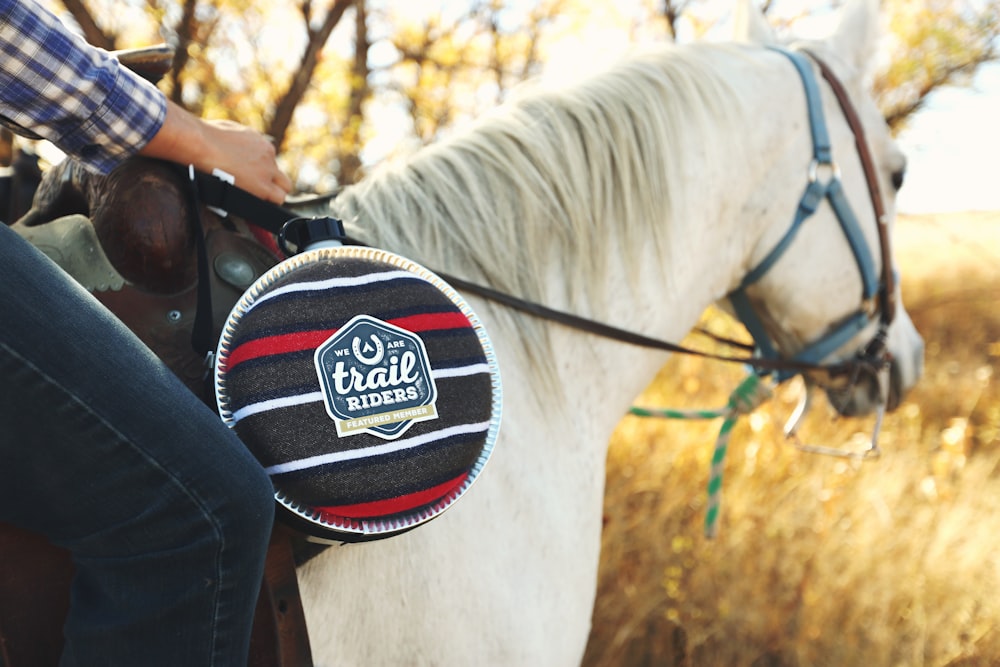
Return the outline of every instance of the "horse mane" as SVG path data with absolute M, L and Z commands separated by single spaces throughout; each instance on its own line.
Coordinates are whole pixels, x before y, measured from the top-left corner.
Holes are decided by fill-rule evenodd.
M 634 248 L 653 243 L 664 265 L 671 260 L 670 221 L 684 209 L 691 182 L 685 180 L 683 160 L 699 155 L 721 155 L 723 139 L 733 138 L 733 95 L 711 54 L 732 51 L 732 47 L 705 44 L 686 46 L 667 46 L 636 54 L 585 81 L 556 91 L 533 86 L 467 128 L 402 160 L 385 165 L 358 184 L 345 189 L 332 206 L 354 237 L 420 262 L 431 269 L 447 272 L 529 300 L 544 299 L 554 286 L 545 283 L 555 267 L 586 267 L 581 273 L 562 281 L 567 292 L 559 298 L 584 313 L 602 299 L 609 238 L 620 237 L 617 247 Z M 529 346 L 542 334 L 521 318 L 511 323 Z

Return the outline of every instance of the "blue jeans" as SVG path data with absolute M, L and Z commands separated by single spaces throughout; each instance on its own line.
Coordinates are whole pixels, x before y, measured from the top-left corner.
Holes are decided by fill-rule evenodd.
M 75 569 L 62 665 L 125 666 L 246 666 L 252 619 L 275 509 L 269 478 L 234 434 L 109 312 L 52 263 L 0 223 L 0 519 L 40 533 L 72 553 Z

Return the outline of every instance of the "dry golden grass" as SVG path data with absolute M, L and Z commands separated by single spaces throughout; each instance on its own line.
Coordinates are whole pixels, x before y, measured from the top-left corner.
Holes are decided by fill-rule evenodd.
M 702 536 L 709 459 L 720 422 L 680 422 L 626 417 L 619 426 L 609 450 L 603 552 L 593 630 L 585 666 L 683 665 L 688 666 L 980 666 L 1000 664 L 1000 388 L 997 377 L 1000 343 L 1000 213 L 900 218 L 896 231 L 897 254 L 903 274 L 904 302 L 927 343 L 925 377 L 897 411 L 886 417 L 881 440 L 882 458 L 862 463 L 803 453 L 786 443 L 780 431 L 797 398 L 798 387 L 782 388 L 771 402 L 736 427 L 727 458 L 719 536 L 712 542 Z M 741 369 L 689 358 L 672 358 L 639 401 L 643 404 L 677 407 L 721 406 L 742 375 Z M 835 420 L 828 407 L 818 400 L 801 434 L 815 444 L 858 447 L 874 420 Z M 709 314 L 712 326 L 732 327 L 717 314 Z

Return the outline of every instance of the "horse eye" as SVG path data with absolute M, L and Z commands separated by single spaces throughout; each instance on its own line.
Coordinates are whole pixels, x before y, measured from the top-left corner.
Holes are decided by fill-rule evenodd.
M 901 170 L 894 171 L 891 175 L 891 181 L 894 188 L 897 192 L 901 189 L 904 183 L 905 173 L 905 169 L 899 169 Z

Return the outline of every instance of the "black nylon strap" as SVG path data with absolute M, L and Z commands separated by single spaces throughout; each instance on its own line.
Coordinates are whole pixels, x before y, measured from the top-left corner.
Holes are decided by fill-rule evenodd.
M 197 306 L 191 336 L 192 349 L 208 361 L 208 356 L 214 352 L 215 346 L 212 317 L 212 300 L 207 251 L 204 227 L 200 212 L 200 202 L 201 194 L 198 182 L 193 177 L 188 189 L 189 222 L 196 242 L 198 279 L 197 284 Z M 193 168 L 188 175 L 194 174 Z
M 633 345 L 720 361 L 746 364 L 763 371 L 790 370 L 798 372 L 821 371 L 834 375 L 849 373 L 853 365 L 848 362 L 831 365 L 812 364 L 780 359 L 768 359 L 752 356 L 736 356 L 713 354 L 618 328 L 610 325 L 527 301 L 511 295 L 443 273 L 437 273 L 455 288 L 483 297 L 522 312 L 586 332 Z M 275 234 L 280 234 L 285 223 L 300 216 L 289 210 L 267 202 L 215 176 L 194 171 L 193 181 L 203 204 L 219 208 L 242 218 Z M 356 240 L 344 238 L 345 242 L 357 245 L 367 245 Z
M 191 336 L 192 347 L 211 366 L 210 356 L 215 350 L 214 322 L 212 316 L 212 299 L 209 275 L 210 270 L 200 206 L 205 205 L 226 211 L 275 234 L 279 233 L 288 220 L 297 217 L 295 213 L 259 198 L 216 176 L 196 171 L 192 166 L 188 166 L 184 175 L 189 181 L 188 195 L 192 230 L 196 241 L 198 278 L 196 311 Z
M 194 170 L 193 177 L 201 202 L 205 205 L 220 209 L 243 219 L 276 235 L 280 233 L 285 223 L 301 216 L 289 210 L 259 198 L 240 188 L 216 176 Z

